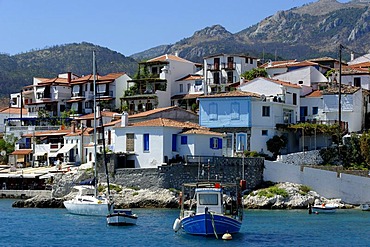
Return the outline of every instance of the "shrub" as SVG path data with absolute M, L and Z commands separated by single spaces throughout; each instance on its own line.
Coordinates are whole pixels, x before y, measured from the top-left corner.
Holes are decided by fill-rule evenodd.
M 309 191 L 313 190 L 308 186 L 306 185 L 301 185 L 299 188 L 300 191 L 298 192 L 302 195 L 306 195 Z
M 121 186 L 113 184 L 110 184 L 109 188 L 111 189 L 109 190 L 115 190 L 117 192 L 121 192 L 122 190 Z
M 264 196 L 268 198 L 271 198 L 276 195 L 280 195 L 280 196 L 284 197 L 284 198 L 289 196 L 288 192 L 285 189 L 279 188 L 276 186 L 271 186 L 271 187 L 264 189 L 261 190 L 256 194 L 260 197 Z
M 136 192 L 135 192 L 131 195 L 136 196 L 140 193 Z

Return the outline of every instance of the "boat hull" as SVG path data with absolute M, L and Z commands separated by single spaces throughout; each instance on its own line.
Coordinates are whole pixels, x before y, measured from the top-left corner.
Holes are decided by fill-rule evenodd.
M 100 203 L 94 203 L 80 202 L 73 200 L 69 200 L 71 201 L 65 201 L 64 204 L 69 213 L 74 214 L 80 215 L 101 216 L 105 216 L 109 214 L 108 205 L 108 204 L 104 202 Z
M 194 235 L 203 235 L 201 236 L 216 235 L 214 234 L 221 235 L 227 233 L 238 233 L 240 230 L 242 222 L 233 218 L 226 216 L 218 214 L 202 213 L 204 214 L 199 214 L 192 216 L 186 217 L 181 220 L 182 227 L 186 233 Z
M 138 218 L 137 215 L 131 213 L 131 210 L 114 210 L 116 211 L 112 213 L 107 215 L 107 223 L 108 225 L 119 226 L 132 225 L 136 225 L 137 219 Z
M 312 212 L 315 213 L 335 213 L 337 208 L 338 207 L 317 206 L 313 206 L 312 208 Z
M 361 210 L 364 211 L 370 211 L 370 207 L 369 204 L 361 204 L 360 207 Z

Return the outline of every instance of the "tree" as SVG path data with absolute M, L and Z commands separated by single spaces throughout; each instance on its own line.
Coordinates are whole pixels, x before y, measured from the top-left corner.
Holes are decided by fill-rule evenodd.
M 368 167 L 370 167 L 370 131 L 367 131 L 362 134 L 360 138 L 360 150 L 361 154 L 366 162 Z
M 286 146 L 287 144 L 287 140 L 285 136 L 278 136 L 276 135 L 274 136 L 266 142 L 267 148 L 267 150 L 273 153 L 273 157 L 275 160 L 280 153 L 280 150 Z
M 241 76 L 242 77 L 246 79 L 247 80 L 252 80 L 258 77 L 267 77 L 268 74 L 267 73 L 265 69 L 263 68 L 255 68 L 249 71 L 244 72 Z
M 0 139 L 0 151 L 5 151 L 6 153 L 6 155 L 2 156 L 0 156 L 0 161 L 3 162 L 7 163 L 8 159 L 8 155 L 14 151 L 14 147 L 17 140 L 19 140 L 13 135 L 15 134 L 10 134 L 12 135 L 8 135 L 2 139 Z

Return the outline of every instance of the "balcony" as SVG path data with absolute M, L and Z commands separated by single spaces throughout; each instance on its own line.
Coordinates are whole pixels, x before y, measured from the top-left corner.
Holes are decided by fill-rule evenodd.
M 220 69 L 220 64 L 207 64 L 207 70 L 214 71 L 219 71 Z
M 234 62 L 230 62 L 226 63 L 222 63 L 222 69 L 227 70 L 235 70 L 236 68 L 236 63 Z

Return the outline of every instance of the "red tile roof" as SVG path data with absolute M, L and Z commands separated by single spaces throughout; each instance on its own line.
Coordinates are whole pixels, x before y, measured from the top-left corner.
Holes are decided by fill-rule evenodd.
M 153 119 L 145 121 L 134 123 L 130 124 L 130 126 L 136 127 L 140 126 L 155 127 L 167 127 L 186 128 L 203 128 L 197 124 L 189 122 L 180 122 L 175 120 L 163 118 L 155 118 L 157 119 Z
M 168 60 L 180 61 L 181 62 L 194 63 L 192 62 L 187 60 L 174 55 L 168 54 L 166 54 L 149 60 L 146 62 L 154 62 L 158 61 L 165 62 Z
M 203 76 L 202 75 L 198 75 L 190 74 L 177 80 L 175 81 L 183 81 L 198 80 L 203 79 Z
M 0 109 L 0 113 L 11 114 L 20 114 L 21 112 L 21 108 L 9 107 L 11 108 L 7 107 L 9 108 L 5 108 L 1 110 Z M 28 112 L 29 111 L 25 108 L 22 108 L 22 114 L 27 114 Z
M 187 111 L 181 108 L 182 107 L 175 106 L 171 106 L 169 107 L 157 108 L 155 109 L 143 112 L 132 115 L 129 115 L 129 119 L 132 118 L 137 118 L 146 117 L 152 115 L 156 113 L 168 111 L 175 110 L 185 111 L 193 114 L 195 115 L 197 115 L 192 112 Z
M 294 63 L 297 61 L 295 60 L 287 60 L 283 61 L 275 61 L 267 62 L 261 65 L 260 67 L 262 68 L 275 67 L 275 68 L 282 67 L 286 67 L 287 64 Z
M 97 84 L 108 83 L 112 82 L 116 79 L 127 73 L 122 72 L 120 73 L 111 73 L 104 76 L 98 75 L 97 74 L 95 79 Z M 71 83 L 72 85 L 76 84 L 80 84 L 88 82 L 93 82 L 94 80 L 93 74 L 88 74 L 90 75 L 83 76 L 83 77 L 72 80 Z
M 94 113 L 89 113 L 91 114 L 88 114 L 81 116 L 75 119 L 78 120 L 89 120 L 94 119 Z M 104 117 L 112 117 L 115 115 L 113 114 L 118 114 L 117 112 L 103 111 L 101 111 L 101 115 Z
M 305 96 L 306 97 L 322 97 L 323 94 L 322 93 L 320 90 L 316 90 L 312 92 Z
M 43 131 L 33 132 L 35 133 L 30 133 L 22 135 L 24 137 L 34 137 L 51 136 L 63 136 L 71 132 L 71 130 L 69 129 L 61 129 L 59 130 Z
M 197 134 L 204 135 L 208 135 L 219 136 L 223 136 L 223 134 L 221 133 L 215 132 L 205 129 L 189 129 L 191 130 L 186 130 L 181 133 L 182 134 L 187 134 L 187 135 L 192 134 L 199 135 Z

